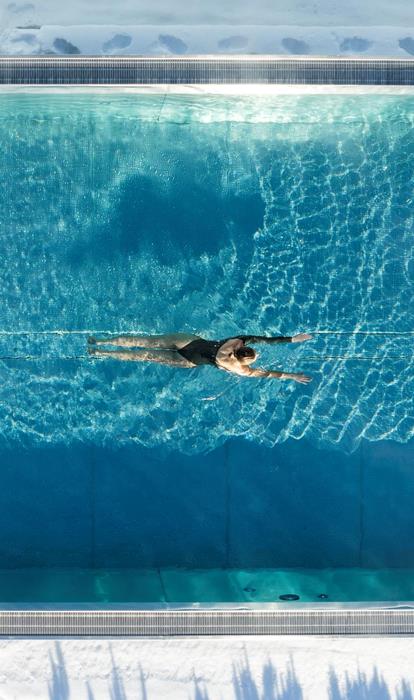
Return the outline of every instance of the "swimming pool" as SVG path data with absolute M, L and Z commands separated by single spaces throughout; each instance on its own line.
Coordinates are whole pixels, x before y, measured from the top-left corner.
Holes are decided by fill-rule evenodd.
M 3 94 L 0 104 L 0 133 L 2 293 L 0 359 L 0 549 L 1 553 L 0 600 L 10 601 L 12 568 L 33 584 L 15 598 L 50 600 L 166 600 L 270 600 L 299 591 L 301 600 L 316 600 L 321 593 L 334 600 L 411 600 L 410 569 L 414 569 L 412 497 L 413 489 L 413 294 L 414 290 L 412 137 L 414 98 L 407 96 L 276 96 L 234 97 L 113 94 Z M 314 332 L 314 340 L 303 345 L 260 349 L 262 366 L 312 374 L 310 386 L 237 378 L 210 368 L 188 370 L 93 360 L 85 353 L 88 333 L 105 332 L 155 333 L 186 331 L 215 339 L 248 332 L 273 335 Z M 95 582 L 112 576 L 126 582 L 112 594 Z M 72 575 L 89 583 L 58 585 Z

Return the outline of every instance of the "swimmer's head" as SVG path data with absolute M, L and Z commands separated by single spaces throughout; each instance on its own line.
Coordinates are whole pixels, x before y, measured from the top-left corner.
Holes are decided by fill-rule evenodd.
M 255 361 L 257 357 L 257 352 L 252 348 L 244 345 L 235 351 L 235 355 L 241 364 L 248 365 Z

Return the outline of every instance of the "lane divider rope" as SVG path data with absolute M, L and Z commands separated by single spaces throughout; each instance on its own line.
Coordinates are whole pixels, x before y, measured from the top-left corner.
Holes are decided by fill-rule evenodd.
M 15 330 L 11 331 L 5 330 L 0 330 L 0 336 L 33 335 L 56 335 L 60 336 L 67 335 L 101 335 L 116 336 L 123 335 L 132 336 L 136 335 L 141 336 L 145 334 L 140 331 L 117 331 L 95 330 L 77 330 L 53 329 L 51 330 L 36 331 L 22 330 Z M 310 335 L 414 335 L 414 330 L 406 331 L 342 331 L 318 330 L 316 331 L 310 331 Z
M 46 356 L 38 355 L 0 355 L 0 361 L 12 360 L 27 361 L 73 361 L 90 360 L 101 361 L 111 359 L 110 356 L 101 357 L 92 354 L 90 355 Z M 313 362 L 332 361 L 370 361 L 379 360 L 384 358 L 388 360 L 413 360 L 413 355 L 382 355 L 382 357 L 374 356 L 346 356 L 336 355 L 328 356 L 322 355 L 313 357 L 300 357 L 300 362 L 304 363 L 309 361 Z

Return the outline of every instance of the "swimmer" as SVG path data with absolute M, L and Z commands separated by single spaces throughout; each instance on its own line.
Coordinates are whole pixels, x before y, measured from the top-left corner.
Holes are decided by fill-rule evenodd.
M 206 340 L 199 336 L 189 334 L 180 333 L 174 334 L 147 336 L 126 335 L 102 338 L 88 337 L 88 351 L 90 355 L 97 357 L 106 357 L 124 361 L 145 361 L 185 368 L 192 368 L 202 365 L 211 365 L 234 374 L 247 377 L 274 378 L 285 380 L 293 380 L 300 383 L 308 384 L 312 378 L 301 373 L 291 373 L 254 368 L 250 366 L 257 358 L 258 354 L 248 343 L 264 343 L 268 344 L 281 343 L 297 343 L 306 341 L 312 338 L 310 334 L 303 333 L 290 337 L 272 337 L 249 335 L 236 336 L 222 340 Z M 100 350 L 97 346 L 108 345 L 117 346 L 127 350 Z

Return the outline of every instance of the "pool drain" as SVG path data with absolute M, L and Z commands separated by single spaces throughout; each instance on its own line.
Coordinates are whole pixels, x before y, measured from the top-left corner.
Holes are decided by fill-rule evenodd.
M 285 601 L 295 601 L 300 599 L 299 595 L 295 594 L 283 594 L 279 596 L 279 599 Z

